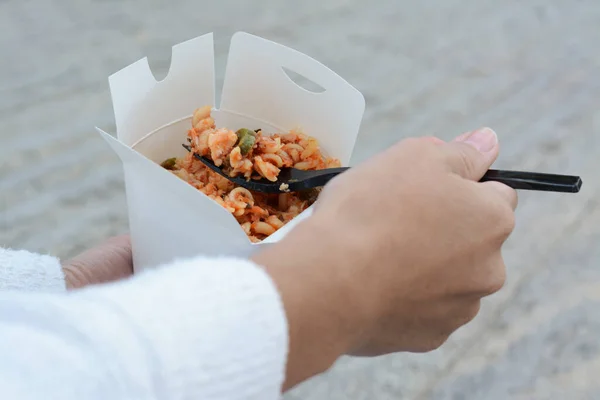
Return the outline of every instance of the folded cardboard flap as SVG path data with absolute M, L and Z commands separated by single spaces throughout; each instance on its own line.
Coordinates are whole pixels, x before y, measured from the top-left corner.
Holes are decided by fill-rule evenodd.
M 260 248 L 281 239 L 297 222 L 311 214 L 310 208 L 258 245 L 251 243 L 233 216 L 210 198 L 156 164 L 167 158 L 183 155 L 185 151 L 181 146 L 191 125 L 191 114 L 195 108 L 207 105 L 214 106 L 214 58 L 212 33 L 173 46 L 172 66 L 168 75 L 162 82 L 156 82 L 145 58 L 112 75 L 109 80 L 117 127 L 117 139 L 98 129 L 123 161 L 134 259 L 134 267 L 136 271 L 166 263 L 181 257 L 230 255 L 245 257 Z M 331 70 L 306 55 L 273 42 L 245 33 L 236 33 L 232 39 L 225 77 L 221 108 L 212 110 L 217 125 L 234 129 L 243 127 L 264 129 L 266 134 L 298 128 L 318 139 L 325 152 L 348 165 L 364 111 L 364 98 L 359 92 Z M 321 94 L 305 90 L 290 79 L 283 68 L 299 73 L 326 89 Z
M 209 256 L 230 255 L 247 256 L 254 250 L 237 222 L 228 211 L 200 192 L 159 165 L 126 146 L 107 133 L 97 128 L 98 132 L 104 137 L 123 162 L 126 192 L 135 271 L 168 263 L 177 258 L 190 258 L 201 254 Z
M 276 43 L 244 33 L 236 33 L 232 39 L 228 58 L 220 108 L 225 110 L 252 117 L 289 130 L 300 126 L 306 133 L 317 138 L 322 146 L 329 151 L 345 165 L 349 163 L 364 111 L 365 101 L 361 93 L 333 71 L 311 58 L 297 51 Z M 326 90 L 320 93 L 311 92 L 297 85 L 285 72 L 282 66 L 313 81 Z
M 112 99 L 117 131 L 117 138 L 126 145 L 130 146 L 151 132 L 174 121 L 190 115 L 194 109 L 202 105 L 215 105 L 214 49 L 213 35 L 210 33 L 173 46 L 170 70 L 164 80 L 157 82 L 150 69 L 147 58 L 141 59 L 109 77 L 109 85 Z

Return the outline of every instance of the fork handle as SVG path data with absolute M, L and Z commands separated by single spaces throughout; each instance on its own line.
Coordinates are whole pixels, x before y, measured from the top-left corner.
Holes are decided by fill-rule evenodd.
M 479 182 L 492 181 L 500 182 L 514 189 L 557 192 L 574 193 L 578 193 L 582 185 L 582 181 L 580 177 L 576 176 L 560 175 L 540 173 L 519 171 L 495 170 L 490 168 Z
M 575 193 L 579 192 L 583 183 L 579 176 L 575 176 L 551 174 L 521 171 L 513 171 L 489 169 L 480 180 L 480 182 L 493 181 L 500 182 L 514 189 L 524 190 Z M 312 178 L 321 185 L 325 185 L 327 182 L 338 174 L 349 168 L 334 168 L 317 171 L 310 171 L 319 175 Z M 322 171 L 322 175 L 317 173 Z

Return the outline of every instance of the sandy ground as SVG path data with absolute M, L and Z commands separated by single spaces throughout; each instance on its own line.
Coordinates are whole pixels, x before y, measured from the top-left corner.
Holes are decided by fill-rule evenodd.
M 480 317 L 454 335 L 440 350 L 424 355 L 403 354 L 372 359 L 342 359 L 331 372 L 306 383 L 287 395 L 287 399 L 600 399 L 600 178 L 600 52 L 595 44 L 600 37 L 600 3 L 593 1 L 530 0 L 432 1 L 322 1 L 179 1 L 0 0 L 0 213 L 0 243 L 68 257 L 113 234 L 127 231 L 127 214 L 120 161 L 93 130 L 94 124 L 115 132 L 106 76 L 146 55 L 159 79 L 167 73 L 171 45 L 207 32 L 215 31 L 220 86 L 229 38 L 237 30 L 248 31 L 296 48 L 327 64 L 364 93 L 368 106 L 353 162 L 360 161 L 403 137 L 434 134 L 447 139 L 468 129 L 487 124 L 498 131 L 503 149 L 497 167 L 582 175 L 584 188 L 578 196 L 521 192 L 516 231 L 506 246 L 508 281 L 505 289 L 485 302 Z

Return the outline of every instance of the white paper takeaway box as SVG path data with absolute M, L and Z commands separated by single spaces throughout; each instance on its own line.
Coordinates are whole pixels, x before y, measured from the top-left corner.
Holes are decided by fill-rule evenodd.
M 214 45 L 212 33 L 173 46 L 171 67 L 164 81 L 156 82 L 145 57 L 109 77 L 117 130 L 116 138 L 97 128 L 123 162 L 135 270 L 139 271 L 181 258 L 203 255 L 211 256 L 224 255 L 248 256 L 262 246 L 278 241 L 300 220 L 310 214 L 310 208 L 260 244 L 252 244 L 231 214 L 205 195 L 157 164 L 168 158 L 186 154 L 181 145 L 185 142 L 194 109 L 206 105 L 212 105 L 216 125 L 236 130 L 243 127 L 254 129 L 262 128 L 266 134 L 298 128 L 319 140 L 322 150 L 328 155 L 339 158 L 343 165 L 348 165 L 358 133 L 365 106 L 363 95 L 334 72 L 308 56 L 279 44 L 240 31 L 232 37 L 219 109 L 215 105 Z M 324 92 L 314 93 L 299 86 L 286 74 L 283 67 L 303 76 L 323 87 Z

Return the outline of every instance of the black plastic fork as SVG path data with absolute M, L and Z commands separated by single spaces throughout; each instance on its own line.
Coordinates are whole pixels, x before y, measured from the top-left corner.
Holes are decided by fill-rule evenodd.
M 194 157 L 202 162 L 212 170 L 238 185 L 252 191 L 267 193 L 277 193 L 303 191 L 323 186 L 336 176 L 350 168 L 347 167 L 305 171 L 293 168 L 281 168 L 277 181 L 273 182 L 263 178 L 258 180 L 247 180 L 243 176 L 231 177 L 209 159 L 194 153 Z M 492 181 L 498 181 L 514 189 L 571 193 L 579 192 L 583 182 L 579 176 L 573 176 L 517 171 L 489 169 L 479 182 Z M 192 150 L 190 146 L 183 144 L 184 148 L 191 152 Z

